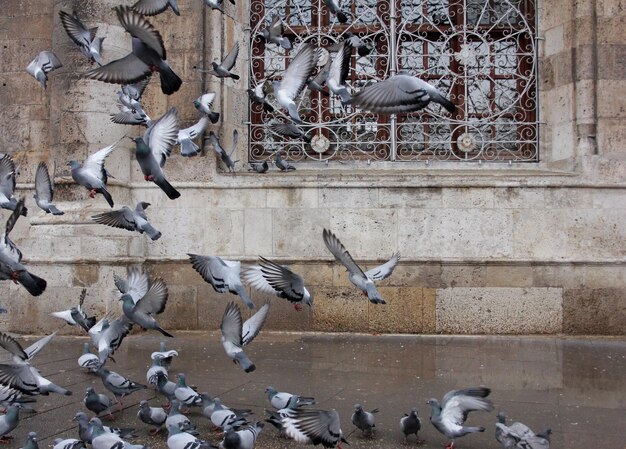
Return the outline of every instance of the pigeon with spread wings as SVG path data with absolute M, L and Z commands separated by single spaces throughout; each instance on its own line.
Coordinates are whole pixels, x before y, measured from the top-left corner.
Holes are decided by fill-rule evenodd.
M 264 304 L 254 315 L 244 322 L 243 322 L 240 309 L 234 302 L 230 302 L 227 306 L 224 313 L 221 325 L 222 338 L 221 338 L 224 349 L 227 355 L 247 373 L 254 371 L 256 367 L 249 358 L 243 351 L 243 347 L 249 344 L 259 333 L 266 319 L 269 309 L 269 304 Z
M 35 177 L 35 194 L 34 196 L 37 206 L 46 212 L 55 215 L 62 215 L 65 213 L 61 211 L 52 203 L 54 194 L 54 164 L 53 169 L 52 176 L 49 175 L 47 166 L 44 162 L 40 162 L 37 167 Z
M 151 225 L 148 221 L 145 211 L 150 204 L 145 202 L 139 202 L 136 206 L 134 210 L 129 208 L 128 206 L 124 206 L 120 209 L 95 215 L 91 217 L 95 222 L 117 228 L 125 229 L 131 231 L 136 231 L 142 234 L 144 233 L 154 241 L 161 237 L 161 233 Z
M 59 11 L 60 19 L 63 27 L 72 41 L 78 46 L 80 50 L 92 63 L 95 62 L 101 66 L 101 48 L 104 37 L 96 38 L 97 27 L 87 29 L 78 17 L 76 11 L 71 15 L 63 11 Z
M 68 164 L 71 168 L 71 175 L 74 181 L 89 190 L 89 197 L 94 198 L 97 193 L 102 194 L 108 203 L 110 207 L 114 207 L 114 202 L 106 187 L 109 175 L 104 167 L 105 160 L 111 153 L 119 143 L 121 139 L 116 142 L 88 156 L 82 165 L 78 162 L 74 160 L 69 161 Z

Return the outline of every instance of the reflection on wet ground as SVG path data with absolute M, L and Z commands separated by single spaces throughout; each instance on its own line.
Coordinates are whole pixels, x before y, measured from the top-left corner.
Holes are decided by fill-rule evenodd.
M 383 336 L 335 334 L 264 333 L 247 350 L 258 369 L 247 375 L 225 357 L 217 333 L 180 333 L 167 346 L 180 351 L 169 373 L 174 382 L 177 373 L 186 372 L 188 383 L 223 399 L 223 403 L 238 408 L 252 408 L 259 420 L 264 419 L 263 409 L 269 406 L 264 390 L 269 384 L 280 390 L 316 397 L 319 408 L 338 410 L 345 436 L 354 430 L 350 418 L 354 403 L 362 403 L 366 409 L 379 408 L 374 436 L 366 439 L 358 430 L 349 436 L 350 448 L 394 448 L 415 446 L 413 438 L 407 444 L 399 430 L 399 419 L 413 407 L 418 407 L 423 429 L 420 433 L 424 448 L 440 448 L 446 439 L 428 423 L 430 411 L 426 402 L 430 397 L 440 398 L 449 390 L 478 385 L 490 386 L 496 409 L 493 413 L 476 412 L 470 415 L 468 425 L 487 427 L 486 433 L 471 435 L 457 440 L 455 447 L 469 449 L 499 448 L 493 434 L 497 411 L 503 409 L 512 420 L 522 421 L 536 431 L 549 427 L 553 428 L 552 447 L 570 449 L 624 448 L 626 439 L 626 339 L 527 337 Z M 104 389 L 99 378 L 82 372 L 76 364 L 84 339 L 58 336 L 34 361 L 44 376 L 74 392 L 73 396 L 38 396 L 35 406 L 38 413 L 31 415 L 22 412 L 20 425 L 12 434 L 16 439 L 9 447 L 21 447 L 28 432 L 37 431 L 42 449 L 57 437 L 78 438 L 72 418 L 77 410 L 86 411 L 82 403 L 86 386 L 93 385 L 100 394 Z M 151 352 L 157 350 L 162 337 L 147 334 L 127 337 L 108 368 L 143 383 Z M 118 418 L 114 425 L 137 427 L 135 442 L 165 449 L 165 437 L 148 437 L 149 428 L 136 419 L 138 401 L 148 398 L 153 406 L 162 402 L 150 390 L 130 395 L 125 401 L 127 408 Z M 274 428 L 267 425 L 257 445 L 258 448 L 290 448 L 301 445 L 278 437 Z M 189 416 L 198 426 L 202 438 L 217 444 L 219 439 L 199 410 L 193 410 Z

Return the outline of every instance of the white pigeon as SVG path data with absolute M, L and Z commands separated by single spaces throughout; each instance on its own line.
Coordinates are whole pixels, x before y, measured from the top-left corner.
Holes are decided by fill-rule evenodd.
M 374 285 L 374 281 L 382 280 L 391 275 L 400 258 L 400 254 L 396 253 L 385 263 L 365 272 L 359 267 L 340 241 L 331 231 L 324 229 L 323 234 L 323 238 L 326 245 L 337 261 L 343 264 L 349 272 L 349 280 L 365 294 L 373 304 L 386 304 Z
M 177 142 L 180 146 L 181 156 L 190 157 L 198 155 L 201 151 L 198 145 L 192 141 L 204 132 L 209 122 L 209 116 L 203 115 L 198 122 L 190 127 L 182 129 L 178 132 Z
M 243 347 L 249 344 L 259 333 L 266 319 L 269 309 L 269 303 L 264 304 L 254 315 L 244 322 L 243 322 L 240 309 L 234 302 L 230 302 L 227 306 L 224 313 L 221 325 L 222 338 L 221 338 L 222 344 L 227 355 L 247 373 L 254 371 L 257 368 L 243 351 Z

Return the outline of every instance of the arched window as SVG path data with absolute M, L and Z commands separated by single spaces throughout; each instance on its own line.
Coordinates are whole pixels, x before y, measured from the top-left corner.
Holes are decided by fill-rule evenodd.
M 306 89 L 297 100 L 300 112 L 307 124 L 301 127 L 313 141 L 287 139 L 272 132 L 272 124 L 286 121 L 286 111 L 266 112 L 257 102 L 250 105 L 249 161 L 269 160 L 278 151 L 284 159 L 295 161 L 357 160 L 380 161 L 422 161 L 426 160 L 524 162 L 538 161 L 537 97 L 536 76 L 537 66 L 535 0 L 398 0 L 394 2 L 363 0 L 342 3 L 341 8 L 349 19 L 344 25 L 328 9 L 323 0 L 251 0 L 250 88 L 280 77 L 281 72 L 306 41 L 323 48 L 320 66 L 330 57 L 327 49 L 351 34 L 358 36 L 372 50 L 367 56 L 353 53 L 348 83 L 353 93 L 369 83 L 383 80 L 403 69 L 444 91 L 458 109 L 451 115 L 435 103 L 416 113 L 397 115 L 379 115 L 342 105 L 338 98 Z M 276 15 L 284 22 L 284 35 L 291 40 L 293 48 L 289 50 L 264 41 L 262 33 Z

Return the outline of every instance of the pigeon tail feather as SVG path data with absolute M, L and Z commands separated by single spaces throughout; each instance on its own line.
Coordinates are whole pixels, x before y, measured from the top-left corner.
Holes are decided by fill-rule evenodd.
M 168 66 L 159 67 L 160 80 L 162 92 L 167 95 L 173 94 L 179 90 L 182 84 L 182 81 L 178 75 Z
M 33 296 L 38 296 L 42 294 L 45 290 L 47 286 L 47 282 L 43 279 L 27 271 L 21 271 L 18 275 L 18 282 L 26 288 L 29 293 Z
M 153 181 L 166 193 L 166 194 L 169 198 L 173 200 L 179 197 L 180 197 L 180 193 L 164 178 L 161 178 L 163 179 Z
M 110 207 L 114 207 L 114 202 L 111 195 L 110 194 L 105 188 L 101 188 L 96 190 L 97 192 L 102 194 L 108 203 Z

